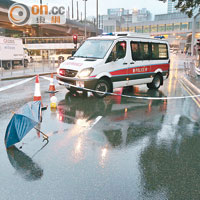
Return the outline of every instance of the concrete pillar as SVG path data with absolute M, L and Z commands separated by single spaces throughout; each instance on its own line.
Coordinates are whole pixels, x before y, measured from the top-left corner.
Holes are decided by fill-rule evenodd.
M 193 57 L 194 53 L 194 49 L 195 41 L 196 27 L 196 20 L 197 16 L 195 16 L 193 17 L 192 26 L 192 34 L 191 47 L 191 54 Z

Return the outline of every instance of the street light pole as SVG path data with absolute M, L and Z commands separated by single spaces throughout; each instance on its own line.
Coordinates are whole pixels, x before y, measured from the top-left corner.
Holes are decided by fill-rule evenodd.
M 99 18 L 98 13 L 98 0 L 96 0 L 96 22 L 97 30 L 97 34 L 98 36 L 98 32 L 99 24 L 98 26 L 99 23 L 98 16 Z
M 74 18 L 74 9 L 73 4 L 74 6 L 73 1 L 73 0 L 72 1 L 72 21 Z
M 85 40 L 87 36 L 86 21 L 86 1 L 88 0 L 83 0 L 85 3 Z

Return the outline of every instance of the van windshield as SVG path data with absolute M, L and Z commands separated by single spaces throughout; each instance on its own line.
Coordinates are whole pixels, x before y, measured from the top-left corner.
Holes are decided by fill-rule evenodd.
M 74 55 L 73 57 L 93 58 L 98 59 L 103 59 L 108 51 L 113 42 L 113 40 L 86 40 L 82 45 L 77 51 Z

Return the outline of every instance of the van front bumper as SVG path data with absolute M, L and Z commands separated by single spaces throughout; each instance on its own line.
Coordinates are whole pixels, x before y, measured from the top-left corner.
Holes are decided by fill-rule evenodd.
M 94 90 L 96 84 L 98 80 L 99 79 L 94 78 L 86 79 L 82 79 L 76 78 L 66 77 L 58 75 L 56 77 L 57 80 L 68 84 L 71 84 L 66 87 L 71 88 L 76 88 L 78 90 L 85 90 L 81 88 L 85 88 L 89 89 Z M 77 87 L 73 87 L 73 85 L 75 86 Z M 78 87 L 80 88 L 77 88 Z

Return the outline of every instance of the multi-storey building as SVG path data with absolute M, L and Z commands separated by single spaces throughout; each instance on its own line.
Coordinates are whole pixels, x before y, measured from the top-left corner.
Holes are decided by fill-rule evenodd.
M 127 28 L 133 23 L 146 21 L 150 21 L 152 16 L 150 12 L 145 8 L 144 8 L 140 10 L 138 9 L 126 10 L 122 8 L 117 8 L 113 9 L 108 9 L 108 15 L 101 16 L 100 21 L 100 28 L 102 28 L 104 32 L 112 32 L 107 30 L 111 30 L 118 31 L 120 30 L 122 26 L 126 26 Z
M 173 2 L 172 0 L 168 0 L 168 13 L 180 12 L 179 11 L 179 10 L 174 7 L 177 5 L 178 1 L 179 0 L 177 0 Z

